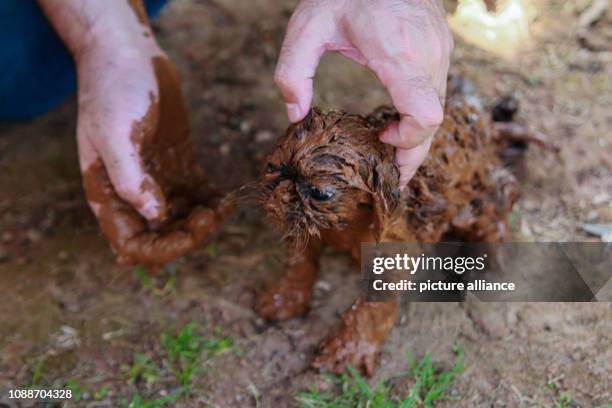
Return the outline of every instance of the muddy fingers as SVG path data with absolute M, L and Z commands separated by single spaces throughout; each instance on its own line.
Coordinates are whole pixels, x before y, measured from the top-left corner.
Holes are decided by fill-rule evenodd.
M 228 196 L 220 200 L 214 208 L 206 208 L 200 205 L 193 205 L 186 216 L 167 219 L 159 222 L 157 226 L 153 227 L 130 205 L 121 199 L 115 191 L 101 162 L 97 161 L 84 173 L 84 184 L 89 202 L 98 219 L 102 231 L 116 253 L 120 262 L 125 263 L 139 263 L 152 266 L 161 265 L 185 254 L 203 241 L 232 213 L 234 204 L 233 196 Z

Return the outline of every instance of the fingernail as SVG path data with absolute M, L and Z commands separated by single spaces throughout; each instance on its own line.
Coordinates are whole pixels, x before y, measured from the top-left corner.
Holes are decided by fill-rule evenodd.
M 399 185 L 400 183 L 400 191 L 403 191 L 405 188 L 409 183 L 416 173 L 417 169 L 406 175 L 402 175 L 400 178 Z
M 386 143 L 387 135 L 389 131 L 389 125 L 387 125 L 378 133 L 379 140 Z
M 154 200 L 149 200 L 146 204 L 141 207 L 141 211 L 140 211 L 143 216 L 149 220 L 156 219 L 159 215 L 159 204 Z
M 385 132 L 379 135 L 379 140 L 383 142 L 383 143 L 390 144 L 390 138 L 389 133 L 390 132 L 386 131 Z
M 393 142 L 394 136 L 398 131 L 398 127 L 397 123 L 390 123 L 385 127 L 379 135 L 379 139 L 384 143 L 390 144 L 390 142 Z
M 287 109 L 289 120 L 292 122 L 296 122 L 300 120 L 301 118 L 301 110 L 298 104 L 289 103 L 291 104 L 287 104 Z

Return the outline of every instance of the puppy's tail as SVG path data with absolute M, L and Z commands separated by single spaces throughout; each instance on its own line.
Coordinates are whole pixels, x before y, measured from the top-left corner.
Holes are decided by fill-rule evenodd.
M 515 168 L 520 166 L 525 153 L 530 145 L 535 145 L 544 150 L 556 153 L 560 152 L 560 147 L 556 144 L 546 135 L 536 130 L 531 129 L 526 125 L 518 121 L 515 121 L 515 117 L 519 110 L 519 104 L 514 96 L 504 96 L 497 101 L 493 106 L 491 110 L 491 118 L 493 122 L 494 132 L 494 139 L 497 146 L 497 154 L 505 165 L 511 167 Z

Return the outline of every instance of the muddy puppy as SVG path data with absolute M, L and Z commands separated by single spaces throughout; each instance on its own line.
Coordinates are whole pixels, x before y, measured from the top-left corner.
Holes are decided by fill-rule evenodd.
M 288 319 L 305 313 L 310 303 L 319 266 L 319 258 L 324 247 L 328 246 L 347 251 L 359 263 L 361 242 L 438 242 L 447 234 L 467 240 L 494 242 L 504 240 L 508 234 L 507 215 L 518 196 L 518 186 L 514 177 L 501 163 L 497 156 L 496 132 L 493 124 L 478 110 L 459 100 L 449 100 L 443 124 L 435 136 L 428 157 L 403 192 L 399 192 L 399 172 L 394 160 L 394 148 L 379 141 L 378 135 L 390 121 L 398 119 L 396 112 L 383 108 L 366 117 L 337 111 L 324 111 L 314 108 L 302 122 L 291 126 L 277 142 L 275 149 L 269 157 L 262 187 L 265 208 L 269 217 L 286 235 L 288 242 L 288 263 L 286 275 L 279 281 L 270 284 L 258 298 L 256 308 L 261 317 L 271 320 Z M 372 374 L 381 344 L 394 325 L 397 312 L 397 302 L 365 302 L 358 300 L 343 314 L 340 328 L 322 344 L 314 365 L 326 371 L 341 372 L 350 364 L 363 373 Z

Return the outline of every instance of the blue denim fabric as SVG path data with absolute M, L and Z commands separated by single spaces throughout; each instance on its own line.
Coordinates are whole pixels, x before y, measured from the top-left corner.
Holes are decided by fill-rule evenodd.
M 60 39 L 42 13 L 35 0 L 0 0 L 0 121 L 28 119 L 48 111 L 60 103 L 76 90 L 76 75 L 73 61 Z M 167 0 L 145 0 L 148 15 L 152 19 L 162 8 Z

